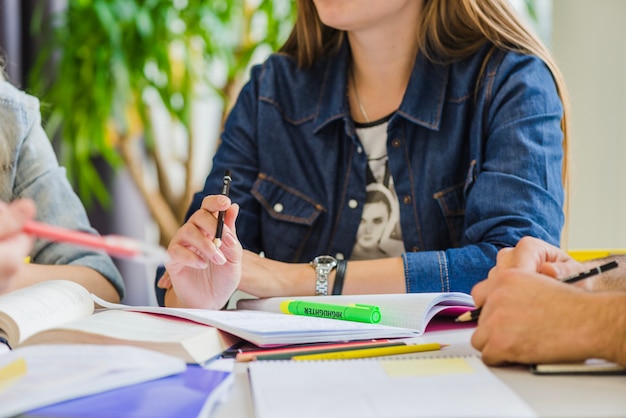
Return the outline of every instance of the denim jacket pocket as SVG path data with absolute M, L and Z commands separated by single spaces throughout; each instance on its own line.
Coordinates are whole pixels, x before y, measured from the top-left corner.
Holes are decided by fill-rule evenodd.
M 263 209 L 263 233 L 264 241 L 272 243 L 271 247 L 279 254 L 290 254 L 290 259 L 297 259 L 310 236 L 316 219 L 326 210 L 321 204 L 315 201 L 299 190 L 293 188 L 267 175 L 260 173 L 252 188 L 251 193 L 260 204 Z
M 467 183 L 460 183 L 435 193 L 433 196 L 436 200 L 441 211 L 447 227 L 451 243 L 455 247 L 459 246 L 464 228 L 465 212 L 465 196 L 464 191 L 467 187 Z

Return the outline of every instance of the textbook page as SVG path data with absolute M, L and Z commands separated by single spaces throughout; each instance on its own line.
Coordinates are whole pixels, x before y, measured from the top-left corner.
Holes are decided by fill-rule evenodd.
M 36 284 L 7 294 L 0 297 L 0 335 L 8 340 L 10 346 L 14 348 L 39 344 L 92 344 L 129 345 L 146 348 L 179 357 L 189 363 L 202 363 L 216 356 L 240 339 L 212 327 L 175 317 L 119 310 L 112 311 L 100 310 L 94 313 L 94 301 L 91 294 L 82 286 L 74 282 L 63 280 L 53 280 Z
M 446 293 L 418 293 L 396 294 L 352 295 L 320 296 L 288 297 L 278 297 L 258 299 L 243 299 L 238 301 L 237 305 L 238 309 L 249 309 L 281 313 L 280 306 L 281 302 L 288 300 L 297 300 L 340 305 L 363 304 L 379 306 L 381 314 L 380 324 L 413 329 L 424 332 L 428 324 L 434 316 L 448 310 L 450 315 L 455 317 L 466 311 L 474 309 L 474 303 L 472 297 L 468 294 L 457 292 L 448 292 Z
M 83 318 L 40 332 L 25 340 L 22 345 L 65 343 L 79 344 L 107 344 L 130 345 L 146 348 L 179 357 L 191 364 L 197 363 L 201 364 L 219 355 L 225 350 L 241 340 L 215 328 L 195 322 L 174 317 L 129 311 L 115 310 L 102 310 Z
M 250 383 L 256 418 L 344 418 L 348 417 L 369 418 L 419 418 L 480 417 L 485 418 L 536 417 L 536 413 L 514 392 L 485 366 L 478 356 L 446 356 L 428 358 L 340 360 L 336 361 L 257 361 L 249 364 Z
M 43 330 L 74 320 L 91 315 L 94 309 L 94 303 L 89 292 L 83 287 L 77 283 L 65 280 L 50 280 L 8 293 L 0 296 L 0 335 L 7 339 L 12 347 L 16 347 L 27 338 Z

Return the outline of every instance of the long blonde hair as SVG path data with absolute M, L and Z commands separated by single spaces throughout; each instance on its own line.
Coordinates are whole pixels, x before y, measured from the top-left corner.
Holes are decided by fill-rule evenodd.
M 538 37 L 519 19 L 507 0 L 424 0 L 417 33 L 420 52 L 431 61 L 441 63 L 454 62 L 472 54 L 488 41 L 498 48 L 539 57 L 551 71 L 561 100 L 564 112 L 561 121 L 563 154 L 562 179 L 565 192 L 564 213 L 567 220 L 569 209 L 569 171 L 570 163 L 569 140 L 569 97 L 563 77 L 551 54 Z M 308 68 L 321 58 L 336 53 L 342 44 L 345 32 L 323 25 L 311 0 L 297 0 L 298 6 L 296 23 L 288 39 L 279 51 L 293 57 L 301 67 Z M 564 235 L 568 229 L 566 220 Z

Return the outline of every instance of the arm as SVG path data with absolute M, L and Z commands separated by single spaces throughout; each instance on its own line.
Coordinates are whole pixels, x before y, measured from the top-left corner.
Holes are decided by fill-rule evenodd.
M 244 251 L 242 277 L 239 289 L 247 293 L 260 297 L 315 295 L 315 285 L 316 277 L 314 269 L 307 263 L 286 263 L 264 258 L 249 251 Z M 400 257 L 375 260 L 353 261 L 348 262 L 342 294 L 382 294 L 405 293 L 406 289 L 403 263 Z M 336 269 L 329 276 L 329 293 L 333 287 Z
M 115 287 L 102 274 L 90 267 L 78 265 L 55 265 L 30 263 L 22 266 L 16 276 L 12 287 L 8 290 L 14 290 L 47 280 L 62 279 L 73 281 L 80 284 L 89 291 L 108 301 L 115 302 L 119 302 L 120 297 Z
M 418 252 L 405 254 L 409 291 L 469 291 L 474 284 L 485 278 L 493 265 L 499 249 L 513 246 L 524 236 L 534 236 L 556 245 L 559 241 L 563 222 L 562 147 L 563 133 L 560 126 L 563 110 L 552 76 L 541 61 L 533 57 L 496 53 L 488 65 L 476 97 L 477 107 L 472 126 L 468 133 L 471 159 L 475 162 L 466 175 L 462 190 L 465 200 L 463 229 L 458 248 L 450 248 L 435 252 Z
M 592 268 L 609 261 L 614 260 L 618 262 L 618 268 L 613 270 L 608 271 L 600 275 L 592 277 L 584 281 L 583 284 L 588 290 L 597 291 L 605 291 L 626 290 L 626 256 L 611 256 L 601 259 L 592 260 L 584 263 L 587 269 Z
M 0 105 L 5 117 L 13 123 L 15 129 L 11 130 L 0 129 L 0 140 L 7 149 L 6 157 L 15 169 L 6 171 L 0 180 L 0 198 L 10 201 L 19 198 L 31 198 L 37 207 L 37 221 L 92 233 L 97 233 L 90 225 L 84 207 L 67 180 L 64 168 L 60 167 L 49 140 L 42 128 L 37 100 L 3 84 L 0 94 L 8 99 Z M 31 252 L 31 264 L 22 268 L 12 285 L 11 289 L 24 287 L 36 282 L 63 277 L 80 283 L 99 296 L 111 301 L 119 301 L 124 291 L 122 279 L 111 259 L 106 254 L 70 245 L 37 240 Z

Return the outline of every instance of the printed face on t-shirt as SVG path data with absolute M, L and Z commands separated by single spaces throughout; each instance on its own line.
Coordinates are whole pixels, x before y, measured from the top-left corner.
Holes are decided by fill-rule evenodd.
M 369 248 L 377 246 L 381 238 L 389 220 L 389 211 L 387 205 L 379 201 L 365 204 L 361 221 L 357 234 L 357 243 L 366 248 Z

